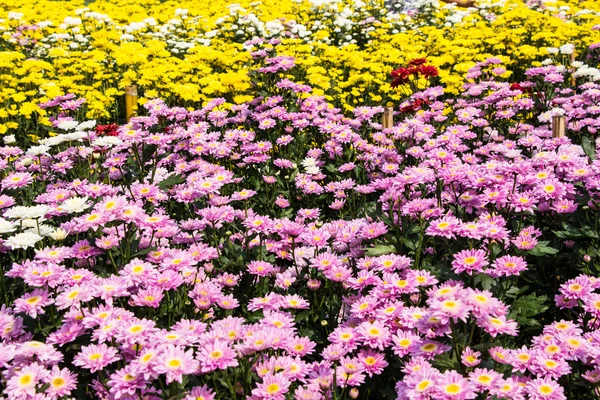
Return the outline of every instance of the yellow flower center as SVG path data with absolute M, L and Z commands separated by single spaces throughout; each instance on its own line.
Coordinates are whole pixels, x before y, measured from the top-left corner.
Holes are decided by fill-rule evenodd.
M 266 390 L 268 394 L 273 394 L 277 393 L 280 389 L 280 386 L 276 383 L 271 383 L 271 384 L 267 386 Z
M 452 394 L 456 394 L 460 392 L 461 387 L 459 385 L 452 383 L 454 384 L 447 385 L 445 388 L 446 393 Z
M 53 387 L 58 388 L 59 388 L 65 385 L 66 383 L 65 379 L 64 379 L 61 377 L 57 377 L 53 379 L 51 383 Z

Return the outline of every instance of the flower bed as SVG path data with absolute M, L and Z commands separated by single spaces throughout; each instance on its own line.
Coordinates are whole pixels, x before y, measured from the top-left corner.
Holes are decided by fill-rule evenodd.
M 363 106 L 317 88 L 303 53 L 322 59 L 338 54 L 340 43 L 313 44 L 293 58 L 289 41 L 271 38 L 246 41 L 249 74 L 238 72 L 248 86 L 240 102 L 229 96 L 177 104 L 178 97 L 145 98 L 139 115 L 128 122 L 90 119 L 90 92 L 84 87 L 58 95 L 26 94 L 38 110 L 30 132 L 16 114 L 4 117 L 16 125 L 14 135 L 3 135 L 0 153 L 0 388 L 5 398 L 18 399 L 394 399 L 591 399 L 599 397 L 600 367 L 600 258 L 599 243 L 600 170 L 597 157 L 600 97 L 597 45 L 586 46 L 595 31 L 575 44 L 537 50 L 549 58 L 520 65 L 506 57 L 477 57 L 458 86 L 435 57 L 390 61 L 391 82 L 377 88 L 382 99 L 395 86 L 395 125 L 382 127 L 383 106 Z M 567 136 L 553 137 L 551 120 L 564 116 Z M 119 70 L 107 82 L 129 83 L 132 77 Z M 518 9 L 544 16 L 544 11 L 522 5 Z M 354 86 L 356 73 L 338 81 Z M 169 7 L 148 2 L 142 9 Z M 358 55 L 385 50 L 377 49 L 356 50 Z M 190 70 L 176 72 L 193 79 Z M 222 32 L 224 43 L 235 41 Z M 68 77 L 67 67 L 56 76 Z

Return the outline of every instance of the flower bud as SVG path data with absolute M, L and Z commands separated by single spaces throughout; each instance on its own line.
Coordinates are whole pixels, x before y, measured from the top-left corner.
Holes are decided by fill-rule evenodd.
M 240 382 L 238 382 L 240 381 L 236 382 L 235 387 L 236 394 L 241 396 L 242 395 L 244 394 L 244 390 Z
M 357 399 L 359 395 L 359 390 L 356 388 L 352 388 L 349 392 L 348 394 L 351 399 Z
M 310 279 L 307 284 L 307 285 L 310 290 L 316 291 L 321 286 L 321 282 L 319 280 L 315 279 Z
M 586 254 L 583 257 L 583 259 L 585 263 L 589 263 L 591 260 L 591 259 L 590 255 Z

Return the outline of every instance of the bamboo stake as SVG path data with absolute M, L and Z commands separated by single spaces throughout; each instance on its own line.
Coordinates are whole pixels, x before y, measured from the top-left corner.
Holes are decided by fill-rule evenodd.
M 125 88 L 125 94 L 126 116 L 126 121 L 129 122 L 132 117 L 137 115 L 138 101 L 137 85 L 130 85 Z
M 388 129 L 393 127 L 393 107 L 385 107 L 383 117 L 383 127 L 384 129 Z
M 552 119 L 552 137 L 555 138 L 561 138 L 565 136 L 566 124 L 566 117 L 564 116 L 554 116 Z

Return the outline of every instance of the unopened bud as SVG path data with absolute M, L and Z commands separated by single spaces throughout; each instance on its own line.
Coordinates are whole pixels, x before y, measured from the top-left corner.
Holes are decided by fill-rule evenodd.
M 319 280 L 315 279 L 310 279 L 307 284 L 307 285 L 310 290 L 316 291 L 321 286 L 321 282 Z
M 244 394 L 244 390 L 240 382 L 238 380 L 235 385 L 235 390 L 237 395 L 242 395 Z

